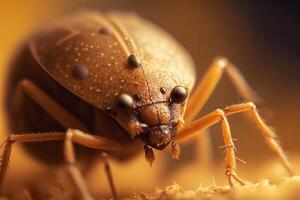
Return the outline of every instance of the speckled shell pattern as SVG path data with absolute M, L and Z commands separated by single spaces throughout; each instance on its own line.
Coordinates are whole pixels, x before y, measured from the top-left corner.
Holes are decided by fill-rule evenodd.
M 116 98 L 119 94 L 126 93 L 132 96 L 137 94 L 142 97 L 139 103 L 143 105 L 153 102 L 165 101 L 170 92 L 175 86 L 179 85 L 191 90 L 195 82 L 195 71 L 193 62 L 188 53 L 170 35 L 151 23 L 131 13 L 109 13 L 105 15 L 94 12 L 84 12 L 79 14 L 55 21 L 45 29 L 41 30 L 30 42 L 30 49 L 34 57 L 44 70 L 63 86 L 83 100 L 102 110 L 109 106 L 112 106 Z M 128 61 L 128 57 L 133 54 L 140 60 L 140 66 L 131 66 Z M 166 94 L 162 94 L 161 88 L 165 88 Z

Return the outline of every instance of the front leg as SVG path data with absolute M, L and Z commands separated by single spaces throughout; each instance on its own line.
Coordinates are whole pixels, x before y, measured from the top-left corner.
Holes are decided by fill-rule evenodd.
M 248 102 L 250 103 L 246 103 L 228 106 L 222 110 L 218 109 L 216 111 L 209 114 L 186 125 L 176 136 L 175 141 L 181 141 L 189 138 L 194 136 L 198 133 L 219 122 L 222 120 L 224 121 L 222 125 L 223 135 L 224 140 L 226 149 L 226 159 L 227 167 L 226 174 L 230 177 L 232 173 L 233 175 L 238 182 L 243 183 L 235 174 L 235 165 L 236 167 L 234 151 L 230 150 L 234 148 L 233 144 L 228 123 L 226 117 L 235 114 L 243 112 L 250 112 L 251 119 L 254 121 L 264 137 L 266 142 L 269 146 L 271 150 L 273 150 L 280 159 L 283 165 L 286 169 L 289 174 L 293 175 L 292 165 L 290 163 L 282 148 L 276 139 L 276 134 L 268 126 L 263 120 L 260 116 L 255 106 L 252 102 Z M 230 183 L 233 182 L 229 179 Z
M 191 123 L 186 125 L 177 135 L 175 139 L 175 143 L 176 142 L 183 140 L 196 133 L 202 132 L 202 131 L 215 124 L 220 122 L 221 124 L 223 139 L 225 144 L 226 152 L 226 157 L 225 161 L 226 165 L 226 169 L 225 174 L 227 177 L 230 185 L 233 186 L 237 183 L 236 182 L 242 185 L 244 184 L 244 181 L 237 176 L 236 171 L 236 162 L 235 149 L 231 134 L 230 127 L 226 116 L 224 111 L 220 109 L 217 109 L 217 110 Z
M 235 87 L 238 92 L 245 100 L 257 102 L 261 99 L 258 98 L 245 79 L 236 67 L 225 58 L 220 57 L 215 59 L 202 79 L 196 86 L 187 103 L 184 119 L 187 123 L 194 119 L 195 117 L 201 110 L 215 89 L 220 80 L 225 73 L 229 78 Z M 210 138 L 208 134 L 200 134 L 202 135 L 196 139 L 199 144 L 199 150 L 201 157 L 205 164 L 209 166 L 211 161 L 211 145 Z

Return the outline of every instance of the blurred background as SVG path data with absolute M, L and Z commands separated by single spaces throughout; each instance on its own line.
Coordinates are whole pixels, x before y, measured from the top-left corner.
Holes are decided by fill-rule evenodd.
M 225 56 L 235 63 L 251 85 L 264 100 L 264 104 L 260 106 L 260 110 L 269 125 L 275 128 L 280 137 L 284 147 L 294 163 L 299 166 L 299 161 L 296 157 L 299 153 L 300 131 L 299 121 L 300 117 L 300 18 L 300 2 L 289 0 L 279 2 L 263 1 L 208 1 L 190 0 L 186 1 L 174 0 L 159 1 L 123 0 L 14 0 L 7 1 L 0 0 L 0 68 L 2 75 L 12 59 L 17 48 L 34 29 L 47 24 L 52 18 L 79 10 L 91 8 L 103 12 L 114 10 L 134 11 L 139 15 L 155 23 L 170 33 L 191 53 L 196 65 L 199 80 L 216 56 Z M 211 134 L 213 145 L 213 152 L 215 160 L 209 169 L 201 164 L 200 154 L 197 142 L 190 142 L 183 147 L 183 156 L 181 161 L 171 161 L 169 152 L 156 152 L 157 160 L 151 169 L 145 161 L 143 154 L 125 164 L 113 162 L 113 169 L 117 186 L 122 193 L 129 193 L 133 191 L 152 191 L 157 186 L 169 185 L 174 181 L 187 188 L 193 189 L 200 185 L 213 185 L 212 176 L 214 176 L 217 184 L 225 184 L 223 156 L 222 151 L 218 147 L 223 145 L 219 124 L 211 128 Z M 252 181 L 265 177 L 275 179 L 286 175 L 278 163 L 272 165 L 276 160 L 265 144 L 257 129 L 242 114 L 230 117 L 233 138 L 237 138 L 238 156 L 247 161 L 247 165 L 239 164 L 238 171 L 242 177 Z M 8 179 L 12 182 L 21 182 L 33 176 L 27 169 L 31 169 L 32 173 L 41 172 L 46 172 L 45 166 L 33 160 L 18 147 L 14 145 Z M 225 75 L 202 112 L 199 116 L 230 104 L 240 103 L 241 99 Z M 88 179 L 94 193 L 107 193 L 108 189 L 103 173 L 101 163 L 97 163 Z M 1 140 L 7 134 L 5 130 L 5 118 L 1 112 L 2 122 Z

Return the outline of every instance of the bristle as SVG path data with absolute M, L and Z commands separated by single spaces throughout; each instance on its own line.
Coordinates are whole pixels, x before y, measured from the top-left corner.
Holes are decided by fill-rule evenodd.
M 2 185 L 3 181 L 4 178 L 9 165 L 9 160 L 11 152 L 12 141 L 8 140 L 5 140 L 1 146 L 1 153 L 2 151 L 0 158 L 0 189 L 2 189 Z

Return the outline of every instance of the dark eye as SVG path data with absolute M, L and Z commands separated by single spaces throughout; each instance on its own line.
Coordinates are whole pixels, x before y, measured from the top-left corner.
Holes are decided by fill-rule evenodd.
M 122 94 L 118 96 L 117 101 L 117 107 L 120 108 L 132 108 L 134 103 L 133 104 L 133 100 L 131 96 L 127 94 Z
M 170 95 L 170 99 L 171 103 L 181 103 L 185 101 L 187 97 L 187 92 L 186 88 L 185 88 L 181 86 L 177 86 L 173 88 Z

